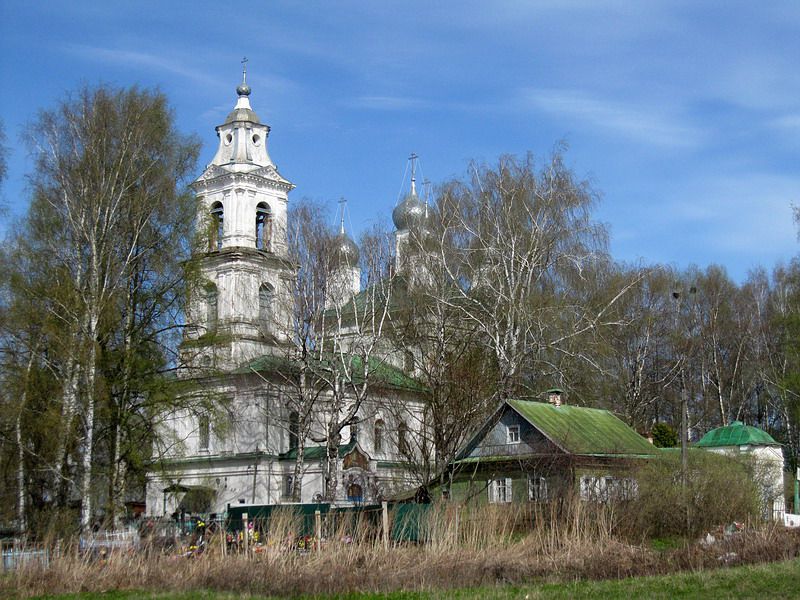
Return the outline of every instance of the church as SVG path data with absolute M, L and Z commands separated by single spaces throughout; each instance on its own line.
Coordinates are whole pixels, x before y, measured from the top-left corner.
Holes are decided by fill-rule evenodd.
M 330 246 L 322 314 L 314 344 L 299 343 L 306 319 L 298 310 L 298 264 L 290 252 L 288 203 L 293 184 L 280 174 L 268 151 L 269 128 L 252 109 L 245 71 L 234 108 L 216 129 L 220 144 L 210 164 L 191 186 L 198 203 L 195 246 L 189 263 L 195 267 L 186 306 L 186 325 L 180 350 L 181 362 L 175 383 L 179 388 L 180 407 L 159 425 L 162 446 L 154 449 L 154 461 L 147 478 L 147 514 L 154 517 L 181 512 L 223 513 L 234 506 L 326 501 L 338 505 L 370 504 L 415 486 L 412 465 L 425 425 L 424 391 L 416 381 L 408 350 L 396 350 L 382 335 L 390 300 L 380 281 L 362 284 L 359 249 L 342 227 Z M 411 229 L 426 213 L 426 206 L 417 195 L 413 174 L 410 192 L 394 210 L 395 238 L 394 260 L 399 261 Z

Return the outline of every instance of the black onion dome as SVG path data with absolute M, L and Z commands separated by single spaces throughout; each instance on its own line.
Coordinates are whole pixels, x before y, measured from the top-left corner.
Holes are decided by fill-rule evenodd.
M 401 202 L 393 209 L 392 218 L 395 226 L 397 230 L 405 230 L 414 228 L 424 223 L 426 216 L 426 206 L 413 191 Z
M 242 82 L 236 89 L 238 95 L 241 96 L 249 96 L 251 92 L 250 86 L 246 84 L 248 83 Z
M 332 244 L 332 249 L 331 264 L 332 268 L 343 266 L 354 267 L 358 265 L 360 254 L 358 246 L 355 243 L 346 233 L 342 232 L 333 239 Z

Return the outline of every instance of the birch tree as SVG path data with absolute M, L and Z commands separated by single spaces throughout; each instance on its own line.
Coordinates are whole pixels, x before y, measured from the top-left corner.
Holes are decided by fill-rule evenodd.
M 165 97 L 159 93 L 134 89 L 122 90 L 100 87 L 83 89 L 63 101 L 56 109 L 42 112 L 30 130 L 34 153 L 34 171 L 31 176 L 33 196 L 27 229 L 33 250 L 51 258 L 57 267 L 53 275 L 69 292 L 52 308 L 63 326 L 62 336 L 67 346 L 60 370 L 61 391 L 60 396 L 61 413 L 56 467 L 60 480 L 67 481 L 71 435 L 77 430 L 77 489 L 81 502 L 80 527 L 89 527 L 93 513 L 93 469 L 96 446 L 96 416 L 100 401 L 100 352 L 112 339 L 117 309 L 124 306 L 136 278 L 132 273 L 148 273 L 148 263 L 157 247 L 175 256 L 183 248 L 162 246 L 166 242 L 179 243 L 172 236 L 157 236 L 174 226 L 167 217 L 180 198 L 180 187 L 193 168 L 198 145 L 176 133 Z M 160 274 L 150 273 L 144 279 L 152 282 Z

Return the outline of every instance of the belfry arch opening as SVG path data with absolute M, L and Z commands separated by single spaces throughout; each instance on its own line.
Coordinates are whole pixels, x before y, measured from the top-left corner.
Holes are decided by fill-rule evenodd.
M 222 241 L 224 233 L 224 211 L 222 203 L 218 201 L 213 203 L 210 209 L 210 214 L 209 251 L 221 250 L 222 245 Z
M 273 217 L 270 207 L 264 202 L 260 202 L 256 207 L 255 229 L 256 239 L 256 247 L 261 250 L 267 251 L 271 251 L 272 241 Z

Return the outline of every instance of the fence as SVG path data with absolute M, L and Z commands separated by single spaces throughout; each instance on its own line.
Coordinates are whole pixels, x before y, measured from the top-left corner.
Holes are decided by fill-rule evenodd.
M 257 505 L 231 507 L 228 513 L 227 531 L 236 534 L 243 529 L 244 514 L 255 530 L 267 534 L 270 530 L 272 520 L 278 516 L 289 516 L 295 527 L 295 536 L 317 536 L 317 526 L 321 529 L 322 537 L 330 537 L 334 535 L 349 535 L 355 538 L 357 533 L 377 536 L 383 532 L 385 518 L 389 535 L 388 539 L 394 542 L 415 542 L 424 541 L 425 536 L 423 523 L 431 506 L 427 504 L 394 503 L 387 504 L 385 510 L 382 504 L 348 507 L 336 507 L 326 503 L 317 504 Z M 321 518 L 318 526 L 317 522 L 317 512 Z M 384 509 L 388 514 L 384 518 Z
M 2 540 L 0 544 L 2 555 L 2 571 L 5 572 L 13 570 L 20 566 L 36 562 L 40 563 L 43 566 L 48 566 L 51 558 L 51 552 L 49 548 L 24 545 L 18 540 L 12 539 L 7 540 Z

